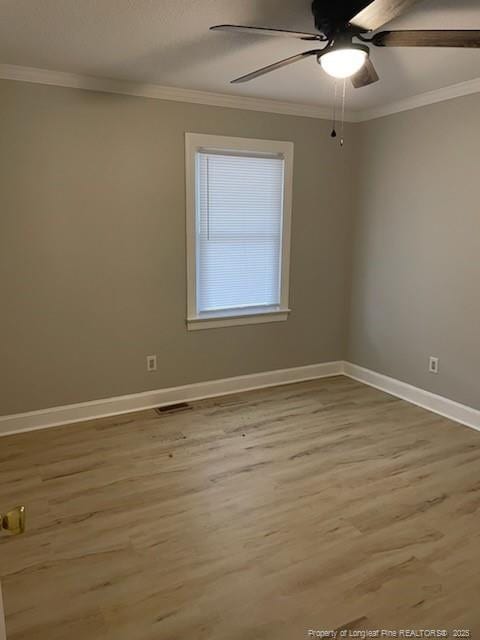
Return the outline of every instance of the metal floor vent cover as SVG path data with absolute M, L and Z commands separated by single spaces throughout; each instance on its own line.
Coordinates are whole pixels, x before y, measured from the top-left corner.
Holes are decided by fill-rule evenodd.
M 192 408 L 189 403 L 182 402 L 178 403 L 159 407 L 157 407 L 153 410 L 159 415 L 163 415 L 167 413 L 174 413 L 186 411 Z

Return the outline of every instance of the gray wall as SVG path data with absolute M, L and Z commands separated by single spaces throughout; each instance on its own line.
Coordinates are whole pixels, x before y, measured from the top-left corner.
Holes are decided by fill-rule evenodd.
M 344 358 L 346 345 L 348 272 L 350 237 L 352 146 L 340 150 L 329 138 L 329 122 L 313 119 L 153 100 L 8 81 L 0 81 L 0 415 L 224 377 Z M 288 322 L 186 332 L 184 131 L 294 141 L 295 153 L 290 300 L 293 311 Z M 146 373 L 146 354 L 158 353 L 159 371 Z
M 347 128 L 347 146 L 342 150 L 329 139 L 329 122 L 313 119 L 161 101 L 0 80 L 0 415 L 255 372 L 346 358 L 355 363 L 480 409 L 480 123 L 480 95 L 465 97 Z M 186 332 L 184 131 L 287 140 L 295 142 L 291 275 L 291 317 L 287 322 Z M 434 376 L 426 371 L 430 354 L 440 357 L 440 375 Z M 146 373 L 146 354 L 158 353 L 158 372 Z
M 480 409 L 480 95 L 476 94 L 361 124 L 357 129 L 359 161 L 358 202 L 355 212 L 355 225 L 348 358 L 355 363 Z M 440 374 L 436 376 L 427 372 L 429 355 L 440 357 Z

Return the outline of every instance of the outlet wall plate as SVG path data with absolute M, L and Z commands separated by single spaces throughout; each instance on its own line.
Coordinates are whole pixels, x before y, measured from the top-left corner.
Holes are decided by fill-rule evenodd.
M 430 357 L 429 360 L 429 372 L 434 374 L 438 374 L 439 372 L 439 358 L 437 357 Z
M 147 358 L 147 371 L 151 372 L 157 370 L 157 359 L 156 355 L 148 355 Z

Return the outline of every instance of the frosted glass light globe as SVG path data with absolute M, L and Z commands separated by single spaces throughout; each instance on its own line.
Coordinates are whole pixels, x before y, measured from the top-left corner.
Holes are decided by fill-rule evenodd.
M 333 77 L 341 79 L 351 77 L 360 70 L 367 60 L 367 53 L 361 49 L 350 48 L 344 48 L 340 49 L 335 49 L 322 55 L 320 59 L 321 66 L 326 73 Z

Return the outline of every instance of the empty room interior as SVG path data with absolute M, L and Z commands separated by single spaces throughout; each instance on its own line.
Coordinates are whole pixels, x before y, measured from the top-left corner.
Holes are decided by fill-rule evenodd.
M 0 17 L 0 640 L 282 640 L 359 638 L 480 639 L 480 3 L 471 0 L 1 0 Z

